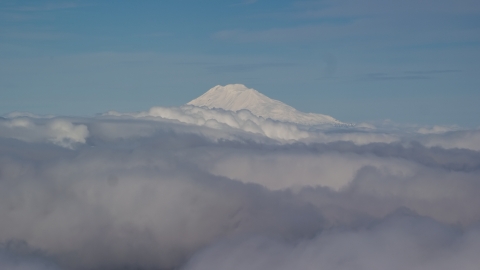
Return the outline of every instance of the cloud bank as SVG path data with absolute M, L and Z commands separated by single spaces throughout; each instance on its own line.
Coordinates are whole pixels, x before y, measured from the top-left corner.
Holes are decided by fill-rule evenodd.
M 111 112 L 91 118 L 39 117 L 29 114 L 10 114 L 0 120 L 0 268 L 19 269 L 298 269 L 428 269 L 477 269 L 480 249 L 480 131 L 448 127 L 429 127 L 361 124 L 348 126 L 323 125 L 307 126 L 261 118 L 246 111 L 234 112 L 190 106 L 173 108 L 155 107 L 146 112 L 128 113 Z

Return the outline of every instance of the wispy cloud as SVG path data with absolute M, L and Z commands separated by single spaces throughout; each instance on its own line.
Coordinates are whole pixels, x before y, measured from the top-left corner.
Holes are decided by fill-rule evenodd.
M 243 6 L 250 5 L 254 4 L 258 2 L 258 0 L 242 0 L 244 1 L 237 3 L 231 5 L 234 6 Z
M 443 70 L 436 69 L 432 70 L 414 71 L 406 71 L 405 74 L 418 75 L 430 75 L 443 74 L 454 73 L 458 73 L 462 72 L 462 70 L 456 69 L 445 69 Z
M 344 17 L 382 16 L 394 15 L 395 16 L 409 14 L 415 16 L 420 14 L 424 15 L 441 14 L 445 15 L 474 14 L 480 12 L 480 5 L 477 1 L 471 0 L 461 0 L 457 1 L 443 0 L 436 1 L 432 0 L 424 0 L 420 1 L 408 0 L 400 2 L 394 1 L 368 0 L 360 2 L 354 0 L 336 1 L 329 0 L 325 1 L 317 1 L 294 1 L 293 8 L 286 14 L 293 15 L 298 18 L 317 18 L 326 16 Z
M 296 27 L 276 28 L 261 30 L 245 30 L 241 29 L 227 30 L 220 31 L 213 34 L 213 38 L 226 41 L 247 42 L 301 42 L 322 39 L 334 38 L 339 36 L 338 30 L 345 26 L 339 26 L 335 24 L 316 24 L 314 25 L 305 25 Z
M 431 79 L 437 75 L 446 74 L 458 73 L 462 70 L 454 69 L 443 69 L 445 70 L 433 69 L 435 70 L 412 71 L 406 71 L 402 73 L 391 74 L 382 72 L 364 74 L 361 80 L 377 81 L 396 80 L 420 80 Z
M 451 1 L 412 1 L 408 4 L 401 2 L 369 0 L 369 3 L 348 0 L 346 1 L 313 1 L 297 2 L 289 9 L 278 11 L 274 17 L 269 19 L 295 21 L 290 26 L 261 29 L 257 28 L 247 29 L 226 29 L 213 34 L 214 38 L 222 40 L 242 42 L 303 42 L 320 41 L 330 43 L 337 41 L 348 41 L 351 46 L 368 43 L 386 45 L 390 47 L 417 44 L 451 43 L 453 39 L 457 41 L 479 41 L 476 32 L 477 26 L 474 30 L 464 26 L 464 22 L 457 14 L 480 14 L 480 5 L 469 0 L 465 0 L 455 4 Z
M 216 73 L 231 72 L 249 72 L 256 71 L 261 69 L 276 68 L 286 68 L 291 67 L 296 65 L 292 63 L 279 63 L 273 62 L 271 63 L 260 63 L 230 64 L 216 65 L 212 65 L 207 68 Z
M 86 6 L 83 4 L 81 4 L 77 2 L 52 2 L 48 3 L 39 5 L 19 5 L 9 6 L 1 8 L 1 10 L 11 11 L 28 12 L 34 12 L 51 11 L 67 9 L 71 9 Z
M 32 31 L 21 30 L 17 31 L 12 30 L 8 30 L 4 32 L 3 31 L 3 35 L 0 39 L 17 40 L 27 40 L 40 41 L 57 40 L 73 38 L 77 37 L 77 35 L 70 33 L 59 32 L 53 31 L 44 30 Z
M 404 74 L 394 75 L 386 73 L 378 72 L 380 73 L 369 73 L 364 75 L 361 80 L 374 81 L 378 81 L 397 80 L 420 80 L 429 79 L 430 77 L 423 74 Z

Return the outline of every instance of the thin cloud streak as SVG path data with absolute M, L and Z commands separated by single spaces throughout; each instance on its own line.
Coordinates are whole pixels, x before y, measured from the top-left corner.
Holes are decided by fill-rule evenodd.
M 77 8 L 85 6 L 84 4 L 80 4 L 75 2 L 60 2 L 56 3 L 53 2 L 42 5 L 21 5 L 7 6 L 0 9 L 8 11 L 29 12 L 38 12 L 51 11 Z

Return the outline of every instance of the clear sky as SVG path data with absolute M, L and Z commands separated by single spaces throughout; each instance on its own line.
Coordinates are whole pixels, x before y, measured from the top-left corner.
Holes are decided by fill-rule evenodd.
M 346 122 L 390 119 L 397 122 L 425 124 L 454 124 L 470 127 L 480 127 L 480 1 L 476 0 L 322 0 L 318 1 L 254 0 L 234 0 L 84 1 L 17 1 L 1 0 L 0 5 L 0 115 L 16 110 L 43 114 L 90 115 L 110 110 L 125 111 L 139 111 L 154 106 L 177 106 L 190 101 L 217 84 L 241 83 L 303 111 L 327 114 Z

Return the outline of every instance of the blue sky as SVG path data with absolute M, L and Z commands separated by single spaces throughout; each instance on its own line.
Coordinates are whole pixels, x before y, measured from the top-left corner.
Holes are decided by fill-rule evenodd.
M 110 110 L 127 111 L 144 110 L 152 106 L 177 106 L 190 101 L 217 84 L 241 83 L 303 111 L 327 114 L 346 122 L 391 120 L 404 123 L 460 125 L 470 127 L 480 127 L 480 0 L 413 0 L 395 1 L 391 0 L 255 1 L 172 1 L 5 1 L 0 2 L 0 115 L 16 110 L 43 114 L 90 115 Z

